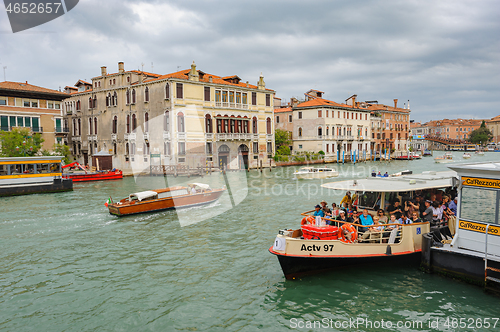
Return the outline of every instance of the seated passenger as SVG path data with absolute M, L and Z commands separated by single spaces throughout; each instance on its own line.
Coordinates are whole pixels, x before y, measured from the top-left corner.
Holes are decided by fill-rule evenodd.
M 377 213 L 377 217 L 378 217 L 380 222 L 383 223 L 387 223 L 388 221 L 388 217 L 385 215 L 384 210 L 380 209 L 378 209 Z
M 339 212 L 339 216 L 337 218 L 338 221 L 342 221 L 346 222 L 348 221 L 346 217 L 346 212 L 344 210 L 340 210 Z M 340 225 L 344 223 L 340 223 L 339 226 L 342 226 Z
M 385 238 L 383 242 L 387 242 L 393 229 L 399 229 L 400 227 L 400 226 L 396 224 L 400 224 L 399 223 L 394 214 L 392 214 L 388 223 L 391 224 L 385 228 L 385 232 L 383 233 L 383 237 Z
M 394 205 L 392 205 L 388 207 L 388 211 L 391 216 L 394 215 L 395 215 L 396 219 L 397 219 L 401 218 L 402 212 L 400 205 L 400 201 L 399 200 L 395 200 L 393 204 Z
M 382 224 L 380 224 L 379 219 L 376 215 L 374 218 L 373 216 L 373 227 L 371 227 L 364 233 L 362 235 L 359 240 L 361 242 L 369 238 L 371 243 L 372 242 L 377 242 L 380 240 L 382 233 L 383 228 L 384 228 Z
M 321 209 L 324 213 L 325 216 L 329 216 L 331 215 L 331 211 L 328 206 L 326 200 L 325 202 L 324 200 L 320 202 L 321 208 Z
M 313 216 L 317 216 L 324 217 L 324 213 L 321 209 L 320 205 L 316 205 L 315 208 L 315 213 L 314 211 Z
M 362 214 L 359 215 L 359 220 L 360 218 L 361 225 L 368 226 L 373 225 L 373 219 L 371 215 L 369 214 L 367 209 L 364 209 Z M 361 227 L 359 231 L 362 232 L 364 232 L 369 228 L 365 227 Z
M 334 219 L 338 217 L 340 212 L 340 210 L 336 204 L 337 203 L 332 203 L 331 215 L 332 219 Z
M 388 177 L 388 172 L 386 172 L 383 177 Z
M 374 169 L 371 174 L 372 177 L 376 177 L 376 173 Z
M 418 217 L 418 214 L 415 210 L 412 215 L 412 223 L 419 223 L 423 221 Z
M 401 218 L 397 221 L 401 224 L 411 224 L 413 222 L 411 218 L 407 214 L 403 214 Z

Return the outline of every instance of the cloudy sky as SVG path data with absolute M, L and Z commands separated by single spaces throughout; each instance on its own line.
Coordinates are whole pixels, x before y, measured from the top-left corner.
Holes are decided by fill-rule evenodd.
M 117 61 L 124 61 L 126 70 L 139 69 L 164 74 L 188 68 L 194 59 L 199 70 L 219 76 L 236 75 L 255 84 L 262 71 L 267 88 L 275 89 L 277 97 L 285 101 L 293 97 L 303 98 L 303 93 L 312 88 L 324 91 L 326 99 L 341 102 L 356 93 L 359 100 L 375 100 L 391 106 L 396 97 L 401 105 L 409 99 L 413 120 L 422 121 L 443 118 L 490 118 L 500 114 L 500 0 L 355 0 L 296 1 L 292 0 L 212 1 L 80 0 L 79 4 L 64 16 L 35 28 L 13 34 L 4 7 L 0 7 L 0 67 L 7 66 L 6 77 L 9 81 L 28 81 L 33 84 L 55 89 L 100 75 L 100 66 L 108 66 L 108 73 L 117 71 Z

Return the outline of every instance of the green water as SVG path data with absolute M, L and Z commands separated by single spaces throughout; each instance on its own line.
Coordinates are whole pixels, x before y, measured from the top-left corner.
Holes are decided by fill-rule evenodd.
M 299 227 L 299 213 L 310 209 L 321 200 L 338 203 L 342 196 L 320 188 L 321 180 L 294 180 L 292 174 L 296 168 L 291 167 L 262 172 L 228 173 L 228 179 L 235 208 L 227 193 L 216 203 L 206 207 L 118 218 L 110 215 L 103 204 L 110 196 L 116 200 L 136 191 L 158 188 L 166 184 L 163 178 L 127 178 L 121 181 L 75 184 L 74 192 L 0 198 L 0 331 L 274 331 L 293 330 L 299 321 L 332 320 L 332 328 L 304 328 L 298 330 L 386 331 L 419 331 L 500 330 L 500 321 L 494 329 L 477 328 L 463 329 L 444 326 L 446 319 L 480 319 L 500 317 L 500 299 L 483 293 L 481 288 L 426 273 L 413 266 L 352 268 L 291 281 L 285 280 L 276 257 L 268 252 L 278 230 L 287 227 Z M 407 169 L 419 172 L 426 170 L 447 170 L 446 165 L 434 164 L 432 157 L 416 161 L 379 162 L 337 167 L 343 179 L 365 177 L 373 170 L 391 173 Z M 377 328 L 364 325 L 335 328 L 335 322 L 348 322 L 349 319 L 367 319 L 373 322 L 422 321 L 422 328 Z M 209 183 L 214 187 L 226 184 L 223 175 L 215 174 L 200 179 L 169 178 L 169 185 L 194 181 Z M 500 160 L 500 154 L 486 153 L 485 157 L 473 156 L 470 161 Z M 428 324 L 439 319 L 437 328 Z M 461 153 L 455 153 L 455 158 L 461 162 Z

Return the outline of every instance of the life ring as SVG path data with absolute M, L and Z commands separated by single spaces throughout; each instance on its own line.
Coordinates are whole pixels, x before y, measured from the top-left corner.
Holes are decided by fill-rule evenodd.
M 315 223 L 315 218 L 311 216 L 307 216 L 303 218 L 301 222 L 301 225 L 305 225 L 310 224 L 314 225 Z
M 351 243 L 355 242 L 356 239 L 357 241 L 357 231 L 355 227 L 353 225 L 344 223 L 339 229 L 338 233 L 338 237 L 342 242 L 347 243 Z M 351 235 L 350 239 L 344 235 L 344 230 L 347 230 Z

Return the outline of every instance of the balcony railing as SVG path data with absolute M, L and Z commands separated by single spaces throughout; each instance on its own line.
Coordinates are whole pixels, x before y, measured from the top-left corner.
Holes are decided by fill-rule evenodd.
M 272 140 L 273 136 L 272 134 L 266 134 L 266 139 L 268 140 Z
M 169 140 L 170 138 L 170 132 L 164 132 L 163 135 L 163 139 Z
M 81 136 L 72 136 L 72 141 L 81 141 Z
M 144 140 L 148 140 L 149 142 L 149 133 L 144 133 L 143 136 Z
M 69 128 L 67 127 L 57 127 L 56 125 L 55 129 L 55 133 L 65 133 L 63 134 L 69 133 Z
M 250 140 L 252 134 L 244 133 L 217 133 L 216 135 L 216 139 L 219 140 Z
M 117 139 L 117 134 L 111 134 L 111 139 L 114 141 L 118 140 Z
M 177 134 L 177 138 L 180 139 L 186 139 L 186 133 L 184 132 L 180 132 L 178 133 Z
M 205 136 L 206 140 L 213 140 L 214 134 L 212 133 L 205 133 Z
M 127 133 L 125 134 L 124 135 L 124 139 L 127 140 L 136 140 L 136 134 L 134 133 Z

